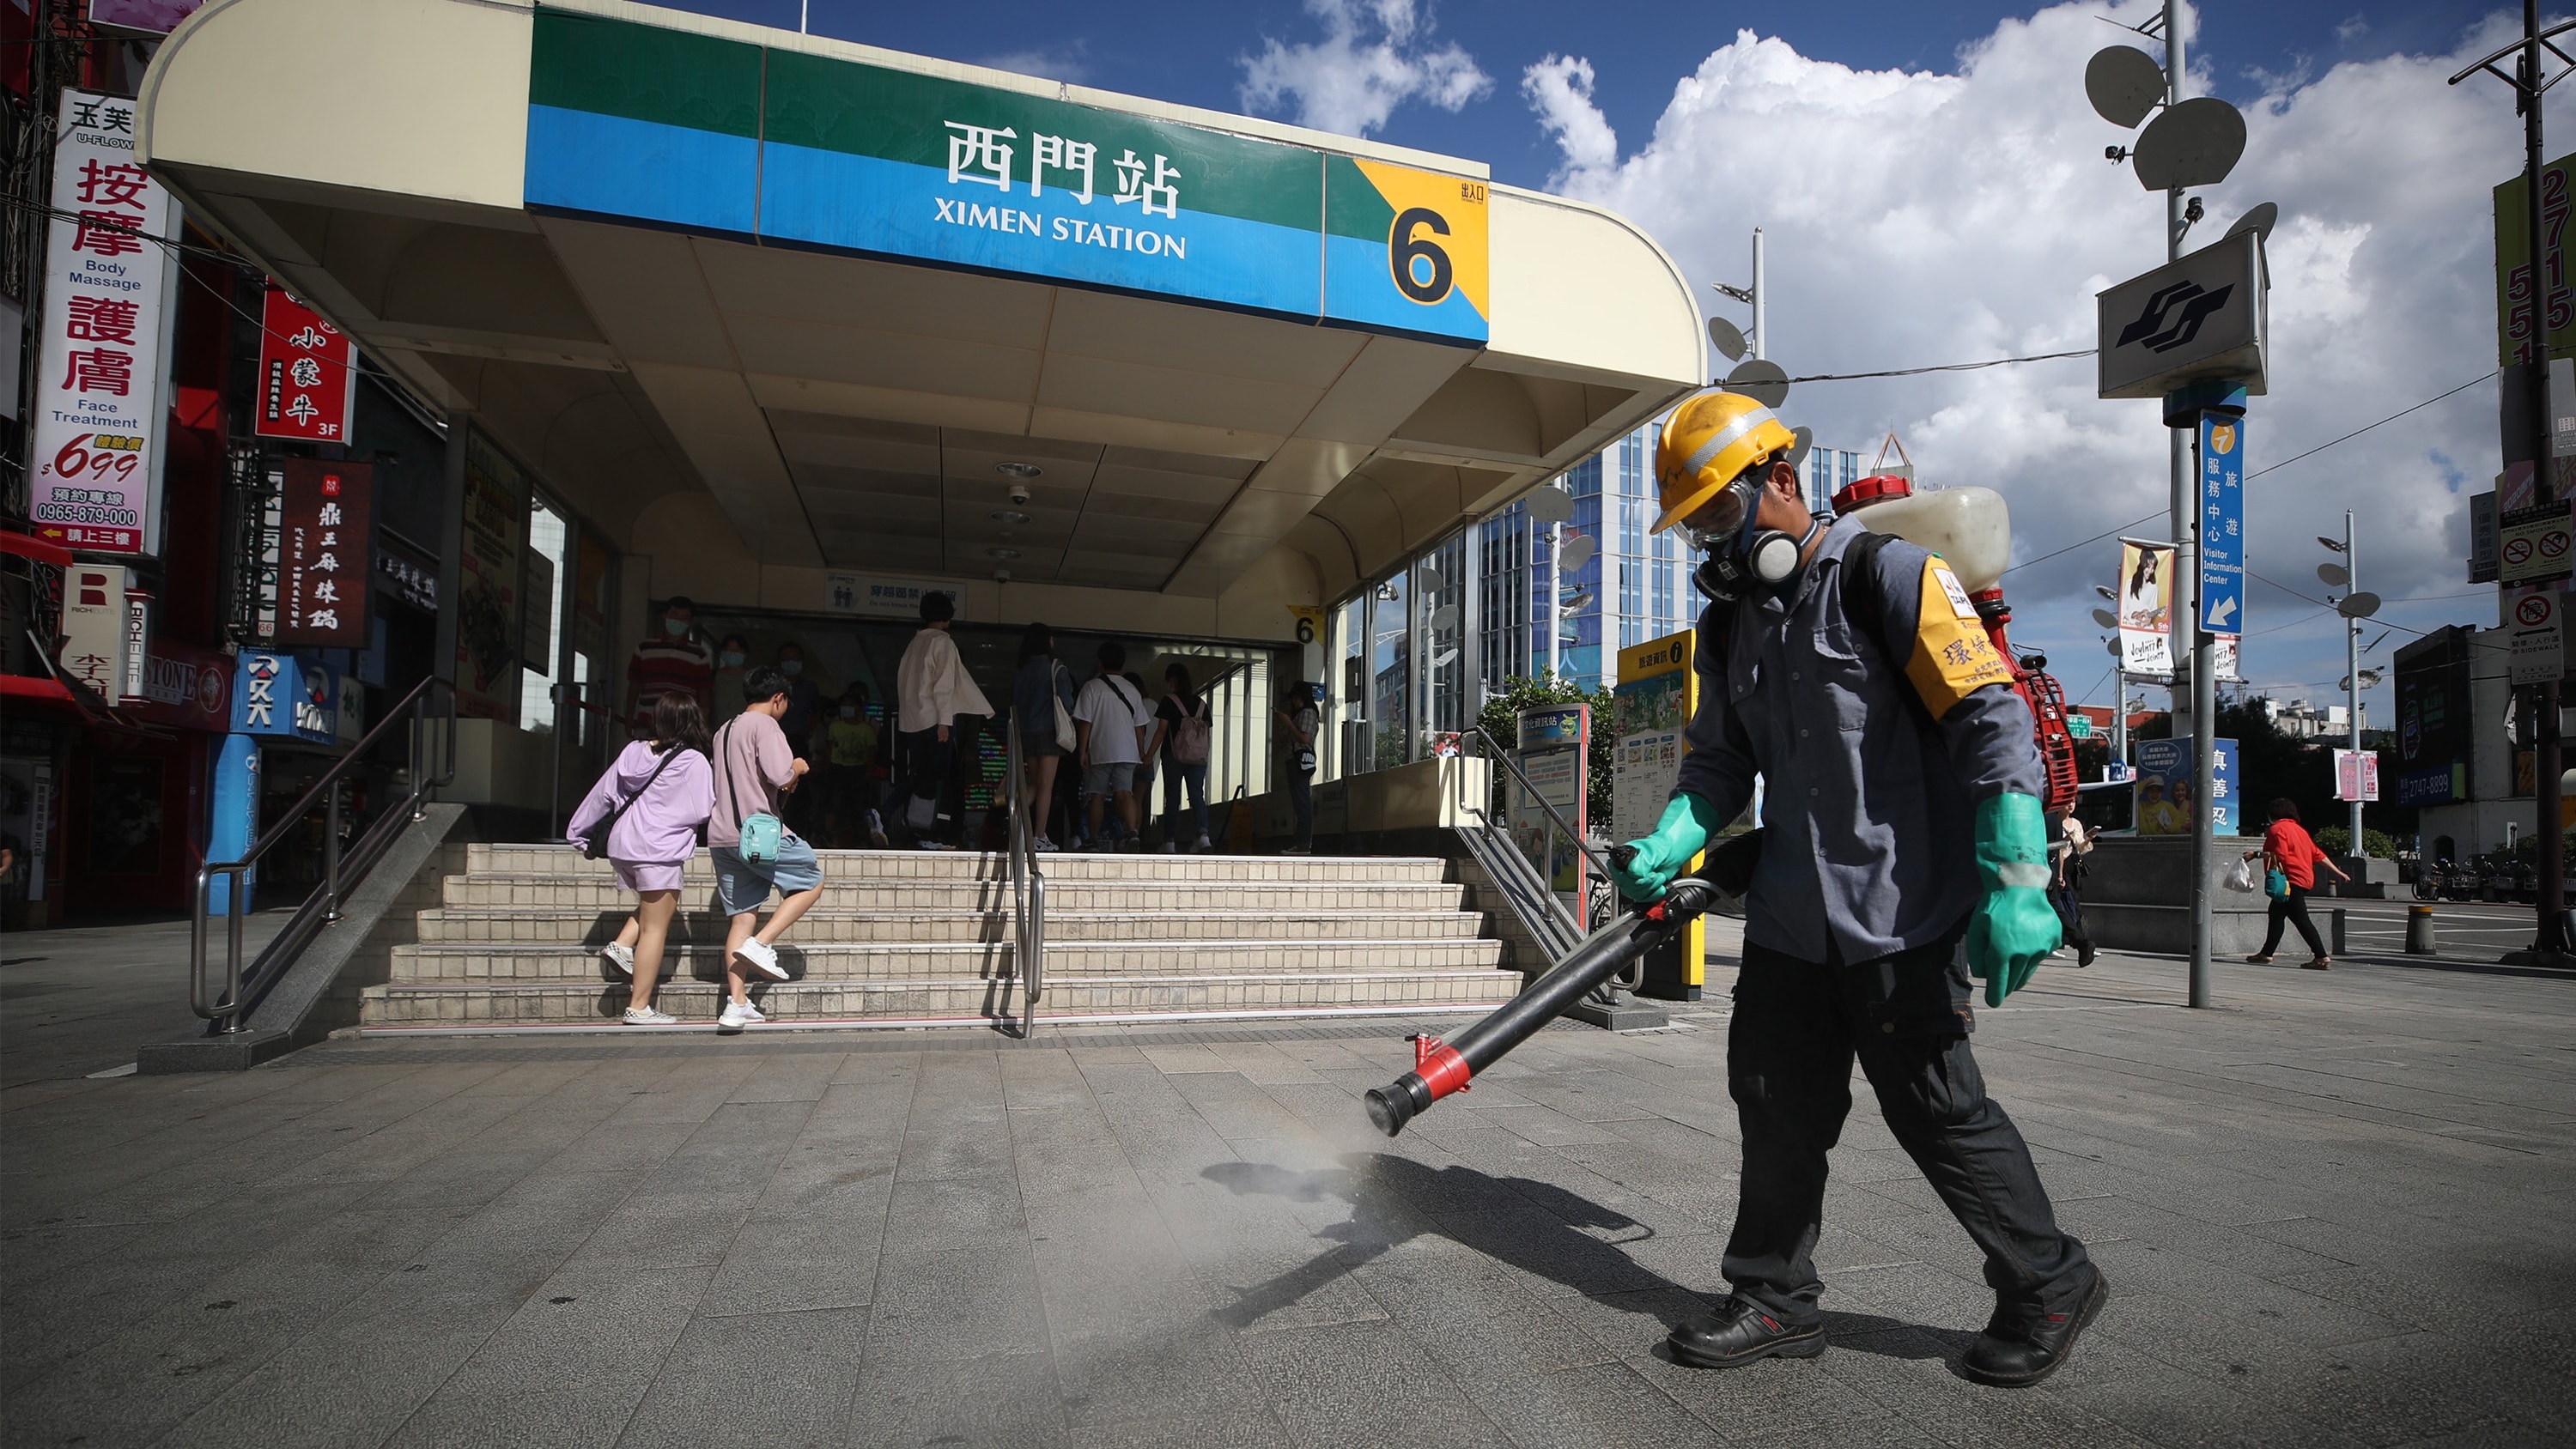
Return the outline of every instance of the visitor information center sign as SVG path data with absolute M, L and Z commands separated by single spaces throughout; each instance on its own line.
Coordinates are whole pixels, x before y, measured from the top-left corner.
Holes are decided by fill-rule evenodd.
M 1034 93 L 540 7 L 535 16 L 524 199 L 533 209 L 1069 283 L 1479 346 L 1489 338 L 1486 181 L 1341 155 Z
M 134 160 L 134 101 L 93 92 L 68 90 L 61 96 L 32 427 L 31 518 L 38 536 L 61 545 L 95 552 L 154 553 L 159 550 L 157 498 L 163 413 L 161 397 L 171 270 L 168 252 L 155 238 L 169 237 L 176 208 L 169 195 Z

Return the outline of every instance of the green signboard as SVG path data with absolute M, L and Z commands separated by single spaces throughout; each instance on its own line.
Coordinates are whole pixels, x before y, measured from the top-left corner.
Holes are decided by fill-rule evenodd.
M 529 208 L 809 249 L 841 251 L 1188 301 L 1472 345 L 1489 338 L 1486 183 L 960 80 L 540 7 L 535 20 L 525 193 Z

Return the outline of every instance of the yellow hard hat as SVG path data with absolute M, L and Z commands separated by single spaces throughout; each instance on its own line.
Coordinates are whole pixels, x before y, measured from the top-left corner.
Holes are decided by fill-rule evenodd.
M 1770 408 L 1748 396 L 1712 389 L 1693 396 L 1674 411 L 1660 433 L 1655 470 L 1664 511 L 1652 530 L 1657 533 L 1687 518 L 1709 502 L 1747 467 L 1766 455 L 1793 447 L 1797 439 Z

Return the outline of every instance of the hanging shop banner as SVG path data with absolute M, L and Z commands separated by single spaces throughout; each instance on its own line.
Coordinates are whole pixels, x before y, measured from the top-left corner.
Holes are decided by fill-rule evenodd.
M 2506 585 L 2533 583 L 2569 577 L 2576 568 L 2576 551 L 2570 551 L 2576 533 L 2571 533 L 2569 504 L 2560 503 L 2543 505 L 2502 514 L 2498 534 L 2498 581 Z
M 2173 577 L 2177 549 L 2171 544 L 2123 539 L 2117 613 L 2120 641 L 2121 671 L 2126 674 L 2164 675 L 2173 672 L 2171 644 Z
M 2468 561 L 2467 581 L 2474 584 L 2494 583 L 2498 579 L 2500 542 L 2496 492 L 2491 490 L 2469 497 L 2471 555 Z
M 134 101 L 92 92 L 66 90 L 62 96 L 56 146 L 32 435 L 31 515 L 38 537 L 83 551 L 157 553 L 159 462 L 170 257 L 156 239 L 170 236 L 177 207 L 134 159 Z
M 272 284 L 264 299 L 259 364 L 259 391 L 253 430 L 258 436 L 331 443 L 346 443 L 353 425 L 355 352 L 352 340 L 307 307 Z
M 2200 491 L 2198 542 L 2201 630 L 2233 634 L 2241 630 L 2244 589 L 2243 486 L 2245 443 L 2243 418 L 2215 411 L 2203 411 L 2198 424 Z
M 2545 308 L 2547 353 L 2551 356 L 2576 355 L 2576 282 L 2565 271 L 2562 244 L 2570 209 L 2569 178 L 2576 155 L 2550 162 L 2541 174 L 2546 274 L 2551 280 L 2544 297 L 2535 291 L 2531 266 L 2526 186 L 2520 173 L 2493 189 L 2499 364 L 2506 365 L 2535 361 Z
M 124 694 L 122 662 L 127 621 L 127 591 L 132 572 L 125 567 L 81 564 L 67 570 L 61 627 L 64 639 L 57 662 L 62 672 L 112 705 Z
M 513 464 L 478 433 L 470 437 L 466 457 L 463 544 L 460 572 L 457 676 L 458 709 L 468 716 L 515 721 L 521 689 L 518 675 L 520 556 L 525 544 L 527 479 Z
M 2191 737 L 2135 741 L 2137 761 L 2133 787 L 2137 835 L 2187 836 L 2193 831 L 2196 764 Z M 2209 807 L 2215 835 L 2230 836 L 2238 834 L 2237 741 L 2229 739 L 2214 740 L 2213 777 Z
M 278 612 L 275 642 L 282 645 L 365 649 L 369 644 L 367 566 L 371 549 L 372 464 L 286 460 L 278 526 Z
M 529 209 L 630 220 L 687 231 L 912 260 L 1478 345 L 1489 337 L 1486 181 L 1330 153 L 1033 93 L 542 7 L 534 15 L 524 199 Z
M 2221 681 L 2241 682 L 2241 636 L 2232 634 L 2215 634 L 2210 637 L 2213 679 Z
M 232 733 L 295 739 L 310 743 L 329 743 L 337 738 L 338 674 L 326 665 L 288 652 L 244 649 L 237 659 Z
M 2370 750 L 2335 749 L 2333 753 L 2336 779 L 2336 799 L 2344 801 L 2377 802 L 2380 798 L 2377 753 Z

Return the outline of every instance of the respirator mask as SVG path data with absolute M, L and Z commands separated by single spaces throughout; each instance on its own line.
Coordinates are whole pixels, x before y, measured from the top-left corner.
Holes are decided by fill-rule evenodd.
M 1732 499 L 1738 506 L 1732 517 L 1702 529 L 1686 523 L 1675 526 L 1687 544 L 1707 556 L 1693 576 L 1698 589 L 1712 600 L 1735 602 L 1757 588 L 1779 588 L 1795 578 L 1806 545 L 1825 524 L 1816 519 L 1802 536 L 1757 524 L 1761 485 L 1756 479 L 1767 470 L 1751 468 L 1730 483 L 1720 499 Z

